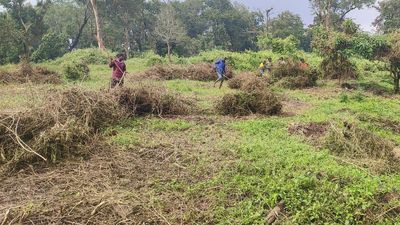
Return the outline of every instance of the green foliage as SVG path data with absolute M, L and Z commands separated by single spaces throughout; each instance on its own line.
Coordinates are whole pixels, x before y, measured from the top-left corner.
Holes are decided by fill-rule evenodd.
M 300 43 L 298 39 L 295 36 L 291 35 L 283 39 L 281 38 L 274 38 L 268 35 L 258 36 L 257 46 L 262 50 L 271 50 L 275 53 L 286 54 L 291 54 L 297 51 Z
M 44 35 L 42 39 L 41 43 L 37 49 L 35 50 L 31 56 L 31 60 L 35 62 L 41 62 L 47 60 L 51 60 L 61 56 L 65 54 L 66 53 L 68 48 L 67 39 L 64 35 L 60 34 L 53 33 L 49 33 L 45 35 Z
M 379 5 L 378 9 L 380 13 L 380 14 L 375 23 L 378 25 L 379 29 L 385 33 L 389 33 L 395 30 L 400 28 L 400 20 L 398 15 L 400 14 L 400 1 L 396 0 L 388 0 L 384 1 L 379 1 Z
M 23 50 L 22 40 L 23 36 L 22 32 L 18 29 L 15 23 L 9 16 L 3 15 L 3 13 L 0 13 L 0 31 L 1 29 L 0 36 L 0 64 L 12 63 L 16 63 L 19 61 L 19 57 Z
M 74 81 L 82 80 L 88 77 L 90 71 L 88 66 L 86 63 L 77 61 L 73 61 L 71 62 L 67 62 L 63 64 L 63 73 L 65 77 L 69 80 Z
M 66 62 L 81 62 L 85 64 L 104 64 L 108 63 L 109 59 L 115 55 L 110 52 L 108 52 L 103 50 L 91 48 L 89 49 L 82 49 L 76 50 L 66 54 L 62 57 L 57 59 L 51 63 L 55 64 L 60 64 Z

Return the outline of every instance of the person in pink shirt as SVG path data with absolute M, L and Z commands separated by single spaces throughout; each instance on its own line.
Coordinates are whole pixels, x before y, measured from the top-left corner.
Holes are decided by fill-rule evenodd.
M 124 83 L 124 79 L 126 71 L 126 65 L 124 61 L 125 60 L 125 56 L 122 54 L 118 54 L 114 60 L 111 59 L 109 65 L 109 67 L 113 69 L 111 83 L 111 88 L 113 88 L 117 86 L 121 86 L 122 87 Z

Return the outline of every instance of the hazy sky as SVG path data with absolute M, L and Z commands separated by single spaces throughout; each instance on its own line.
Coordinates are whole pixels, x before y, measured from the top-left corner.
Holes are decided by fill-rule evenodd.
M 272 17 L 277 16 L 281 12 L 287 10 L 295 13 L 300 15 L 306 25 L 312 23 L 313 18 L 309 4 L 309 0 L 234 0 L 247 6 L 253 10 L 264 10 L 270 8 L 274 8 L 273 12 Z M 373 28 L 372 23 L 378 15 L 377 9 L 366 9 L 354 11 L 347 16 L 352 18 L 359 24 L 360 24 L 362 29 L 366 31 L 374 31 L 374 26 Z M 36 0 L 28 0 L 35 4 Z

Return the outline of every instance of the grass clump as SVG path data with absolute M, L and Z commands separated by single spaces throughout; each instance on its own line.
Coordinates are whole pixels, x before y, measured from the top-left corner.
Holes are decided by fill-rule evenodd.
M 78 62 L 72 61 L 74 62 L 68 62 L 63 65 L 63 73 L 65 77 L 69 80 L 74 81 L 82 80 L 89 76 L 90 69 L 89 68 L 87 64 L 83 62 Z
M 45 83 L 56 84 L 61 83 L 61 78 L 59 74 L 44 67 L 34 67 L 26 60 L 22 60 L 18 67 L 17 71 L 0 71 L 0 83 L 6 83 L 4 84 L 15 83 L 26 83 L 31 82 L 40 84 Z
M 216 108 L 219 113 L 223 115 L 232 115 L 243 116 L 253 114 L 255 113 L 267 115 L 276 115 L 281 113 L 282 107 L 281 102 L 276 95 L 271 92 L 267 90 L 259 90 L 251 92 L 241 92 L 233 94 L 226 94 L 217 104 Z
M 357 165 L 369 168 L 376 172 L 389 172 L 398 171 L 400 167 L 400 160 L 396 155 L 394 150 L 395 148 L 394 143 L 379 136 L 370 131 L 360 128 L 354 124 L 351 124 L 346 122 L 341 125 L 332 124 L 325 139 L 325 146 L 336 155 L 354 160 Z

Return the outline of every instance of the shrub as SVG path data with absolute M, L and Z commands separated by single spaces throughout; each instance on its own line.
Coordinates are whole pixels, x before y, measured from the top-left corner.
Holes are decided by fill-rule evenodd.
M 70 63 L 65 63 L 63 66 L 63 72 L 66 78 L 73 81 L 82 80 L 88 77 L 89 75 L 90 70 L 87 64 L 83 62 L 68 62 Z
M 68 53 L 64 55 L 64 56 L 53 61 L 51 63 L 56 65 L 68 62 L 78 62 L 86 64 L 107 64 L 109 61 L 110 57 L 114 56 L 115 55 L 110 52 L 105 51 L 103 50 L 90 48 L 88 49 L 79 49 Z
M 276 115 L 281 113 L 282 105 L 280 101 L 276 95 L 269 91 L 264 89 L 251 92 L 241 92 L 233 94 L 227 94 L 217 103 L 216 108 L 219 113 L 223 115 L 232 115 L 243 116 L 251 114 L 256 113 L 267 115 Z

